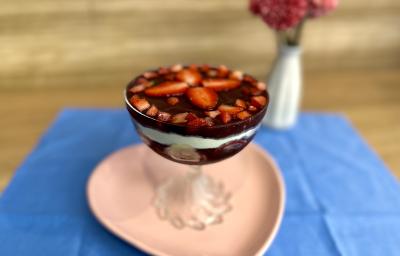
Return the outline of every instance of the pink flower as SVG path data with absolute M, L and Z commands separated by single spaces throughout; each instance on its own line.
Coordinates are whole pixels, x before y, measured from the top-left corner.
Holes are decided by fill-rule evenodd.
M 337 7 L 338 3 L 338 0 L 309 0 L 309 13 L 310 17 L 314 18 L 317 17 L 324 15 L 333 10 Z
M 259 4 L 259 0 L 250 0 L 249 3 L 249 8 L 252 13 L 256 15 L 258 15 L 260 12 Z
M 304 17 L 307 12 L 308 4 L 307 0 L 250 0 L 250 5 L 249 7 L 252 12 L 257 15 L 260 15 L 263 20 L 271 27 L 278 30 L 284 30 L 296 26 Z

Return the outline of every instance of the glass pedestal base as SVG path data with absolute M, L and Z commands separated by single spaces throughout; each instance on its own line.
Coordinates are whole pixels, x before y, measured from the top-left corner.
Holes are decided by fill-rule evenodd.
M 212 178 L 203 174 L 200 166 L 193 166 L 191 170 L 185 175 L 171 177 L 157 187 L 154 203 L 158 215 L 162 220 L 167 220 L 175 227 L 179 229 L 186 227 L 192 228 L 198 230 L 202 230 L 211 225 L 222 223 L 224 214 L 231 210 L 231 206 L 229 203 L 230 193 L 226 192 L 222 183 L 214 181 Z

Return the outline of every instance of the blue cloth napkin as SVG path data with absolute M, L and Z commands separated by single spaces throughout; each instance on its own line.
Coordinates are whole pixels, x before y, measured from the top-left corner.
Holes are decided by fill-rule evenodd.
M 283 172 L 287 191 L 287 201 L 283 222 L 276 238 L 266 256 L 297 255 L 303 256 L 326 255 L 380 255 L 385 256 L 400 255 L 400 185 L 377 156 L 371 150 L 347 121 L 342 116 L 323 114 L 302 114 L 297 125 L 289 131 L 279 132 L 262 127 L 254 140 L 274 156 Z M 56 120 L 18 170 L 0 200 L 0 256 L 39 255 L 65 255 L 69 256 L 88 255 L 147 255 L 122 241 L 102 227 L 91 214 L 86 201 L 85 190 L 87 180 L 95 165 L 113 151 L 140 141 L 133 128 L 126 111 L 119 109 L 67 109 L 60 113 Z

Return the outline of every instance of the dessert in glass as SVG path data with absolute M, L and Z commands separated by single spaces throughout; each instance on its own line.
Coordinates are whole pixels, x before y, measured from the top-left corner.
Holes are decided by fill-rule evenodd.
M 266 112 L 269 99 L 265 84 L 240 71 L 232 71 L 224 66 L 212 67 L 208 65 L 192 65 L 188 66 L 174 65 L 145 72 L 134 79 L 128 84 L 124 94 L 126 105 L 135 127 L 143 142 L 155 152 L 167 159 L 187 166 L 188 171 L 185 175 L 171 177 L 158 186 L 155 194 L 154 205 L 160 218 L 168 220 L 177 228 L 189 227 L 200 230 L 210 225 L 223 222 L 223 215 L 231 210 L 230 195 L 221 182 L 203 174 L 200 169 L 202 165 L 218 162 L 234 155 L 240 151 L 252 140 Z

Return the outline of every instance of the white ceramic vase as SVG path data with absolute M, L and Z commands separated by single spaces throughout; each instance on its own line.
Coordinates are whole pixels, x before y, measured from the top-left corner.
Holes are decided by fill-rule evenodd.
M 293 126 L 296 122 L 300 107 L 301 94 L 302 90 L 302 78 L 301 55 L 301 49 L 297 46 L 290 46 L 280 43 L 279 52 L 270 72 L 267 83 L 270 96 L 270 101 L 267 113 L 263 121 L 264 124 L 272 128 L 279 129 L 287 129 Z

